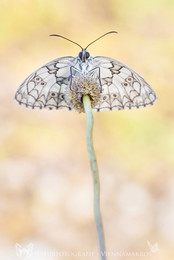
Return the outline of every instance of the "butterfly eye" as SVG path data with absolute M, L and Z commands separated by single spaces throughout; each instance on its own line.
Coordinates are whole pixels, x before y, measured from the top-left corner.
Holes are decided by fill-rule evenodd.
M 123 82 L 123 84 L 126 88 L 129 84 L 125 82 L 124 84 Z
M 86 59 L 88 59 L 90 55 L 89 52 L 86 52 Z
M 82 52 L 80 52 L 79 55 L 78 55 L 81 60 L 82 60 Z

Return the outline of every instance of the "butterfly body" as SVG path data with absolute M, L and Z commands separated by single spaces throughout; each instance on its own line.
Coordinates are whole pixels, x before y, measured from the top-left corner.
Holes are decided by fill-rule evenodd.
M 72 91 L 72 79 L 75 77 L 89 77 L 94 79 L 100 86 L 100 98 L 97 104 L 93 107 L 93 111 L 117 110 L 126 109 L 139 108 L 153 105 L 157 99 L 155 92 L 146 80 L 137 73 L 127 66 L 119 61 L 111 58 L 99 56 L 89 56 L 91 55 L 83 48 L 77 57 L 73 57 L 69 56 L 56 59 L 46 64 L 31 74 L 20 86 L 15 95 L 15 100 L 21 105 L 34 109 L 62 109 L 73 110 L 74 108 L 67 102 L 66 95 L 67 87 Z

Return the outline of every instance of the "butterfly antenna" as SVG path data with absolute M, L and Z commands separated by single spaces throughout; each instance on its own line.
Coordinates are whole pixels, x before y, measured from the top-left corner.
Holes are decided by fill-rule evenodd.
M 55 34 L 52 34 L 48 36 L 54 36 L 62 38 L 67 40 L 75 44 L 81 48 L 83 51 L 83 48 L 81 47 L 82 46 L 77 43 L 63 36 Z
M 109 32 L 108 32 L 98 38 L 90 43 L 89 43 L 85 49 L 86 50 L 89 46 L 103 37 L 109 34 L 114 33 L 119 33 L 115 31 L 111 31 Z

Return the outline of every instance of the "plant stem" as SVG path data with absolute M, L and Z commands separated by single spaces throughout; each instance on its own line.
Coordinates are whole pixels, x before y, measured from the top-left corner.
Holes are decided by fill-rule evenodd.
M 90 99 L 88 95 L 84 95 L 83 98 L 83 103 L 87 119 L 86 137 L 87 145 L 88 152 L 90 161 L 93 179 L 94 187 L 94 208 L 96 225 L 98 237 L 99 246 L 100 252 L 100 256 L 101 260 L 106 260 L 105 251 L 105 246 L 103 229 L 101 216 L 100 211 L 100 184 L 99 179 L 98 168 L 94 149 L 93 144 L 93 137 L 92 139 L 93 133 L 93 117 Z

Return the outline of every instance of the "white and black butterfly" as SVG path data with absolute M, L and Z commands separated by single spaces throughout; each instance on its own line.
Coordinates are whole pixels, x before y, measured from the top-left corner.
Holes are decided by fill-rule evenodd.
M 73 57 L 69 56 L 56 59 L 46 64 L 38 69 L 26 78 L 24 82 L 20 86 L 15 95 L 15 100 L 21 105 L 34 109 L 62 109 L 73 110 L 74 108 L 66 101 L 66 91 L 68 87 L 71 90 L 72 79 L 81 75 L 86 76 L 90 75 L 100 84 L 100 98 L 96 105 L 93 107 L 93 111 L 100 112 L 98 111 L 128 109 L 139 108 L 153 105 L 158 100 L 155 92 L 146 80 L 130 68 L 119 61 L 112 58 L 97 56 L 91 56 L 87 50 L 87 49 L 91 44 L 107 34 L 106 33 L 91 43 L 84 49 L 78 44 L 60 35 L 51 35 L 54 36 L 58 36 L 66 39 L 78 45 L 82 50 L 77 57 Z

